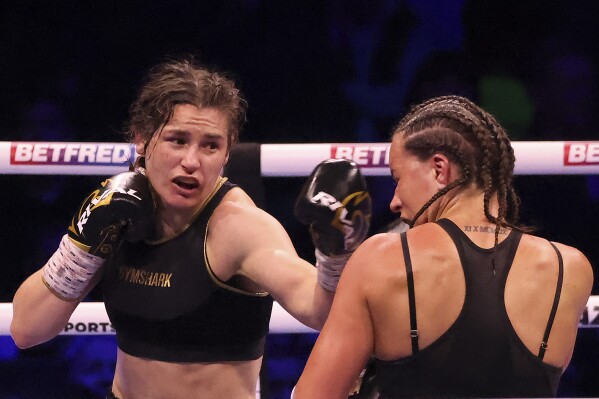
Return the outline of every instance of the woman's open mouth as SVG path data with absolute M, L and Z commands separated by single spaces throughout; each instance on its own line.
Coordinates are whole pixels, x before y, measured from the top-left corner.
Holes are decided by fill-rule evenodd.
M 199 187 L 199 184 L 196 179 L 179 177 L 180 178 L 175 178 L 173 181 L 176 185 L 182 189 L 187 191 L 189 190 L 193 190 Z

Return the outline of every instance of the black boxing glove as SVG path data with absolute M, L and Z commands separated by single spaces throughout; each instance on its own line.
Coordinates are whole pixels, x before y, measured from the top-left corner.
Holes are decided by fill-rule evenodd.
M 118 243 L 121 237 L 129 241 L 139 241 L 152 235 L 153 221 L 152 217 L 154 206 L 149 182 L 141 167 L 134 172 L 125 172 L 111 177 L 106 180 L 86 198 L 73 218 L 68 230 L 68 236 L 78 247 L 90 254 L 104 258 L 108 257 Z
M 341 273 L 347 261 L 355 249 L 367 238 L 370 226 L 371 214 L 371 200 L 365 180 L 355 162 L 344 159 L 330 159 L 318 164 L 305 183 L 296 201 L 294 211 L 296 217 L 300 222 L 310 225 L 311 237 L 316 249 L 315 253 L 319 275 L 319 283 L 327 290 L 334 291 Z
M 116 247 L 121 239 L 136 241 L 153 236 L 153 216 L 154 205 L 149 181 L 141 168 L 133 172 L 125 172 L 107 179 L 83 201 L 78 211 L 74 216 L 66 234 L 63 238 L 58 249 L 42 269 L 42 277 L 44 282 L 53 293 L 63 299 L 70 300 L 79 298 L 86 288 L 90 280 Z

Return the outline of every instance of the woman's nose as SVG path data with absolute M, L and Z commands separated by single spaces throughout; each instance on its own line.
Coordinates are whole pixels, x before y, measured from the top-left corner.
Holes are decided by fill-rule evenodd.
M 401 209 L 401 202 L 397 196 L 393 196 L 389 205 L 391 212 L 396 213 L 400 213 Z
M 196 150 L 190 147 L 191 148 L 188 148 L 183 157 L 181 164 L 186 170 L 194 170 L 199 167 L 200 163 L 199 156 L 199 152 Z

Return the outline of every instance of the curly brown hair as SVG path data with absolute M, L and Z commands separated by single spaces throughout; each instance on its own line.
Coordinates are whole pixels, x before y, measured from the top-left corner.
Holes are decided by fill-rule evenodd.
M 171 119 L 176 104 L 190 104 L 200 108 L 210 107 L 222 110 L 228 117 L 229 122 L 228 141 L 228 148 L 239 140 L 239 133 L 246 119 L 247 103 L 232 79 L 221 72 L 216 72 L 198 64 L 192 56 L 180 59 L 167 61 L 156 66 L 150 70 L 135 100 L 129 108 L 129 119 L 125 127 L 125 134 L 129 141 L 133 141 L 137 133 L 147 144 L 150 140 Z

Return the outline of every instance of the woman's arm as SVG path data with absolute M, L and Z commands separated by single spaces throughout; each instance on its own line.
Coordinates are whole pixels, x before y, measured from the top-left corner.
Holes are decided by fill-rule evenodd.
M 99 281 L 103 264 L 112 252 L 114 245 L 124 238 L 138 240 L 146 236 L 152 223 L 153 201 L 148 181 L 143 173 L 133 172 L 124 172 L 107 179 L 88 195 L 73 218 L 66 234 L 62 239 L 57 250 L 43 267 L 28 278 L 17 291 L 13 300 L 13 318 L 11 324 L 11 334 L 17 346 L 21 348 L 27 348 L 44 342 L 56 336 L 64 327 L 77 305 Z
M 369 255 L 371 247 L 367 241 L 354 253 L 342 275 L 329 316 L 318 338 L 294 392 L 294 399 L 319 398 L 333 399 L 338 398 L 347 399 L 352 387 L 374 350 L 374 337 L 365 284 L 370 281 L 369 265 Z
M 305 325 L 318 330 L 322 328 L 330 310 L 334 293 L 327 291 L 318 284 L 316 268 L 298 256 L 288 235 L 283 227 L 274 217 L 250 204 L 231 201 L 220 205 L 211 218 L 207 246 L 207 253 L 211 266 L 220 279 L 226 280 L 236 274 L 243 275 L 271 294 L 276 301 L 290 314 Z
M 19 348 L 24 349 L 46 342 L 60 333 L 81 300 L 67 301 L 56 296 L 43 282 L 41 268 L 25 280 L 16 293 L 13 300 L 13 317 L 10 327 L 11 335 L 15 343 Z M 85 292 L 83 297 L 95 286 L 102 273 L 96 273 Z

